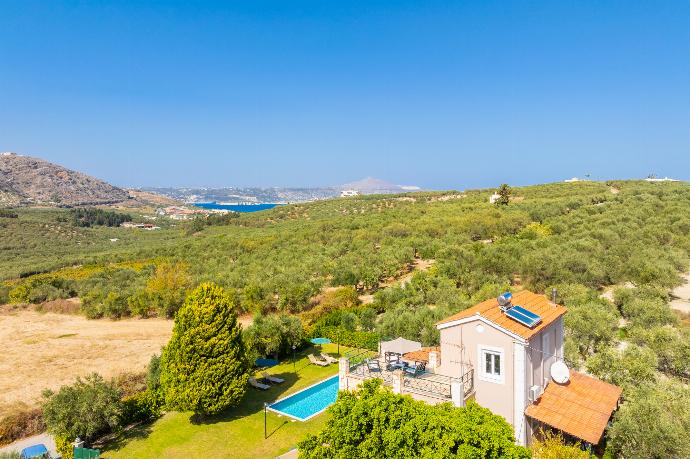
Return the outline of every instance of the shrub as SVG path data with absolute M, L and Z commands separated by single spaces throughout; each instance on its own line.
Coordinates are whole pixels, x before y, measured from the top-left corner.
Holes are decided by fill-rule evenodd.
M 448 403 L 432 406 L 407 396 L 393 394 L 389 389 L 381 387 L 381 380 L 373 379 L 364 382 L 356 392 L 340 392 L 337 401 L 329 409 L 330 415 L 323 430 L 317 435 L 310 435 L 298 444 L 300 459 L 355 458 L 382 458 L 417 457 L 432 458 L 457 457 L 530 458 L 529 452 L 526 448 L 516 445 L 512 427 L 501 417 L 473 402 L 462 408 L 457 408 Z
M 0 445 L 10 443 L 18 439 L 41 433 L 45 430 L 45 425 L 41 408 L 29 408 L 23 405 L 15 405 L 5 411 L 4 415 L 0 419 Z
M 61 435 L 57 435 L 55 438 L 56 448 L 62 459 L 74 459 L 74 455 L 73 438 L 71 441 L 69 437 Z
M 0 218 L 9 218 L 14 219 L 18 218 L 18 214 L 15 212 L 8 209 L 0 209 Z
M 128 425 L 139 422 L 151 420 L 159 416 L 163 401 L 160 392 L 148 390 L 126 397 L 122 401 L 122 411 L 120 419 L 121 425 Z
M 533 459 L 592 459 L 590 453 L 581 449 L 580 444 L 569 445 L 565 444 L 563 437 L 559 434 L 555 434 L 550 431 L 543 432 L 543 438 L 535 441 L 530 447 Z
M 99 374 L 93 373 L 84 379 L 78 378 L 72 386 L 63 386 L 56 394 L 48 390 L 44 392 L 45 403 L 43 409 L 45 422 L 49 432 L 57 436 L 67 437 L 72 440 L 78 436 L 86 440 L 93 439 L 98 435 L 118 428 L 121 409 L 120 393 L 112 382 L 105 382 Z
M 0 285 L 0 305 L 2 305 L 10 302 L 10 298 L 9 294 L 10 290 L 9 287 L 8 287 L 4 285 Z
M 146 390 L 147 386 L 146 382 L 148 373 L 144 372 L 133 373 L 135 372 L 123 372 L 114 377 L 112 381 L 117 389 L 119 390 L 122 397 L 128 397 Z
M 151 358 L 147 368 L 146 381 L 146 385 L 149 390 L 157 391 L 160 387 L 161 365 L 161 359 L 159 354 L 154 354 Z
M 235 305 L 221 287 L 209 282 L 201 285 L 190 294 L 176 315 L 172 336 L 161 357 L 161 384 L 165 394 L 166 406 L 173 409 L 190 410 L 203 415 L 219 413 L 225 409 L 240 402 L 245 392 L 249 374 L 249 366 L 240 326 L 234 311 Z
M 329 339 L 333 342 L 345 346 L 371 350 L 377 350 L 380 337 L 379 333 L 364 331 L 347 331 L 341 327 L 333 326 L 320 326 L 315 328 L 312 332 L 312 337 L 324 337 Z

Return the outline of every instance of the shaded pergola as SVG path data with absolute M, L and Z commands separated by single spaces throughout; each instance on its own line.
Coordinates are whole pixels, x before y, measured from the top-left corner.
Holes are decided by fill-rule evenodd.
M 379 342 L 379 355 L 385 355 L 386 353 L 390 353 L 397 354 L 401 356 L 409 352 L 418 351 L 422 349 L 422 344 L 419 342 L 417 342 L 400 337 L 389 341 L 383 341 Z

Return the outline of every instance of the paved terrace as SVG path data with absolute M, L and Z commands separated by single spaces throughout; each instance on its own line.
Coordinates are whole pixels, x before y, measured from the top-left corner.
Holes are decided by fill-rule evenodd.
M 453 402 L 457 406 L 464 406 L 465 401 L 474 393 L 474 373 L 471 369 L 465 373 L 462 378 L 454 378 L 426 371 L 416 376 L 411 375 L 401 370 L 388 370 L 386 361 L 379 354 L 368 358 L 368 360 L 377 360 L 380 371 L 371 370 L 367 363 L 367 359 L 353 357 L 343 357 L 340 361 L 340 390 L 346 390 L 351 389 L 359 385 L 364 380 L 376 378 L 382 379 L 384 384 L 392 388 L 394 393 L 409 394 L 415 399 L 433 403 Z

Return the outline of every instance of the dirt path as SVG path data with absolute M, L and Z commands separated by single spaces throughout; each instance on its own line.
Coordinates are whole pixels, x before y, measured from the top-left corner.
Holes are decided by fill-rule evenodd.
M 671 293 L 672 297 L 672 301 L 670 303 L 671 308 L 682 312 L 690 314 L 690 272 L 682 276 L 684 280 L 684 284 L 680 286 L 675 288 Z
M 0 314 L 0 348 L 3 354 L 0 360 L 0 412 L 9 404 L 20 400 L 31 406 L 39 401 L 42 390 L 46 388 L 56 389 L 63 385 L 73 382 L 75 378 L 95 371 L 107 378 L 126 371 L 142 371 L 146 366 L 152 354 L 157 353 L 168 340 L 171 334 L 173 321 L 161 319 L 132 319 L 116 321 L 104 320 L 89 320 L 81 316 L 50 313 L 40 313 L 27 310 Z

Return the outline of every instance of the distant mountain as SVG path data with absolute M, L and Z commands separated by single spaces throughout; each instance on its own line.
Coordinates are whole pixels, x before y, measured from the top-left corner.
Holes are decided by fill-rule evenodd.
M 37 158 L 10 153 L 0 153 L 0 206 L 37 205 L 67 206 L 88 205 L 97 205 L 118 203 L 129 199 L 128 192 L 105 182 L 89 176 Z
M 416 186 L 405 186 L 393 184 L 377 178 L 368 177 L 361 180 L 345 184 L 338 188 L 342 190 L 356 190 L 363 194 L 377 194 L 400 193 L 420 190 L 420 188 Z

